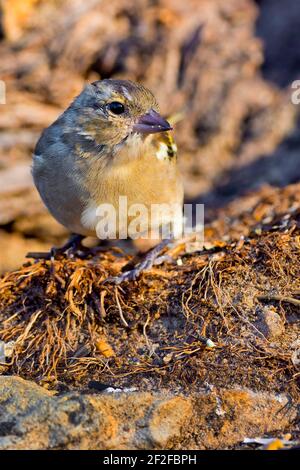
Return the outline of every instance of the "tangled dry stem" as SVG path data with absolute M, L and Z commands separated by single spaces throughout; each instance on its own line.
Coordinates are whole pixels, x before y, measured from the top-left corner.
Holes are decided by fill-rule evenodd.
M 69 386 L 83 386 L 92 378 L 102 382 L 138 384 L 139 389 L 166 385 L 182 389 L 208 383 L 218 386 L 237 384 L 262 389 L 270 388 L 298 394 L 299 367 L 292 359 L 299 330 L 299 313 L 300 271 L 299 262 L 300 240 L 299 215 L 294 213 L 282 218 L 282 224 L 270 225 L 244 239 L 228 244 L 218 244 L 206 252 L 188 254 L 182 251 L 182 265 L 170 264 L 146 273 L 136 282 L 117 287 L 102 283 L 107 277 L 117 272 L 126 260 L 109 251 L 100 254 L 97 258 L 44 260 L 29 263 L 16 272 L 6 274 L 0 281 L 1 341 L 14 343 L 13 355 L 9 361 L 1 366 L 3 372 L 18 374 L 52 387 L 62 384 Z M 269 338 L 260 327 L 260 314 L 266 308 L 280 315 L 284 326 L 284 334 Z M 205 347 L 205 337 L 214 341 L 216 348 Z

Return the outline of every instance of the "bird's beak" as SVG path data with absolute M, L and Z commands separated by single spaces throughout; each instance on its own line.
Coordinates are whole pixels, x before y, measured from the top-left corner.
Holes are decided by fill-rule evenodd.
M 133 131 L 139 133 L 148 134 L 167 131 L 172 130 L 172 126 L 158 113 L 152 109 L 150 111 L 140 117 L 137 123 L 133 127 Z

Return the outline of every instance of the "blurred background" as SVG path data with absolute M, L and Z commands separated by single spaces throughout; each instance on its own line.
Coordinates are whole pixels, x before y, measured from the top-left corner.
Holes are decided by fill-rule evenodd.
M 187 200 L 205 202 L 207 219 L 213 218 L 217 210 L 243 194 L 272 186 L 283 186 L 300 180 L 299 152 L 300 148 L 299 106 L 291 104 L 291 83 L 300 77 L 300 49 L 297 41 L 300 28 L 300 2 L 295 0 L 67 0 L 1 0 L 0 5 L 0 79 L 6 83 L 6 104 L 0 104 L 0 273 L 18 267 L 27 251 L 40 251 L 62 242 L 67 233 L 45 210 L 33 186 L 30 174 L 31 154 L 42 129 L 51 124 L 87 82 L 103 78 L 115 77 L 136 80 L 148 86 L 157 97 L 164 115 L 182 112 L 184 117 L 176 126 L 175 135 L 179 150 L 179 159 L 184 179 Z

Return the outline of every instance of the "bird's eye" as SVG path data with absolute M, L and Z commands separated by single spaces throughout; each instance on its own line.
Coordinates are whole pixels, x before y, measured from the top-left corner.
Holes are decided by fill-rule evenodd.
M 123 113 L 124 113 L 125 109 L 124 105 L 122 103 L 115 101 L 110 103 L 109 102 L 108 109 L 114 114 L 119 115 Z

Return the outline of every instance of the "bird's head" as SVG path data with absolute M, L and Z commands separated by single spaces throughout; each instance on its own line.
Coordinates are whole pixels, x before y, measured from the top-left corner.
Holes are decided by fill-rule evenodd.
M 171 130 L 171 126 L 159 113 L 158 105 L 151 91 L 139 84 L 126 80 L 104 79 L 106 80 L 97 81 L 86 86 L 82 93 L 78 96 L 72 104 L 71 109 L 76 111 L 76 128 L 82 138 L 90 142 L 94 141 L 97 146 L 105 146 L 110 149 L 116 149 L 120 148 L 124 145 L 129 145 L 131 141 L 137 145 L 139 141 L 142 142 L 151 134 L 167 131 Z

